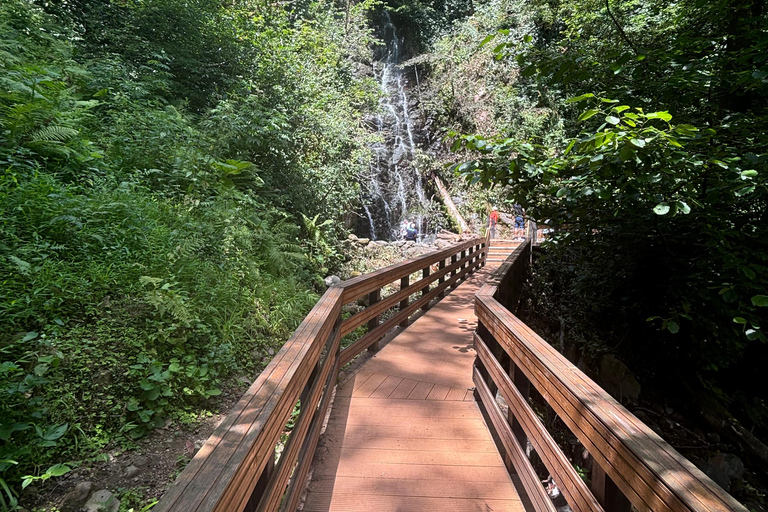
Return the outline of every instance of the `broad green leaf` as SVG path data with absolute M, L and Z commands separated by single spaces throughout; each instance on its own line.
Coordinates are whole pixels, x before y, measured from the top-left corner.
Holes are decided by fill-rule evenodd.
M 733 320 L 734 323 L 741 324 L 746 324 L 747 322 L 747 320 L 742 317 L 734 317 Z
M 560 198 L 565 196 L 567 194 L 568 190 L 567 188 L 563 187 L 559 189 L 556 194 L 556 197 Z
M 479 46 L 480 47 L 482 47 L 492 40 L 496 37 L 496 34 L 490 34 L 484 38 L 481 42 Z
M 647 114 L 646 113 L 646 117 L 649 119 L 661 119 L 667 122 L 668 122 L 672 119 L 672 115 L 665 111 L 661 111 L 663 112 L 655 112 Z
M 679 332 L 679 325 L 674 321 L 670 320 L 667 324 L 667 329 L 670 333 L 675 334 Z
M 683 213 L 684 214 L 689 214 L 691 210 L 690 206 L 686 203 L 683 201 L 676 201 L 677 209 Z
M 612 116 L 606 116 L 605 120 L 606 122 L 611 124 L 616 125 L 620 123 L 620 119 L 618 117 Z
M 758 172 L 755 170 L 746 170 L 741 173 L 742 178 L 749 178 L 758 176 Z
M 670 206 L 666 203 L 660 203 L 652 210 L 658 215 L 666 215 L 670 210 Z
M 594 97 L 594 94 L 590 93 L 588 93 L 566 100 L 566 103 L 570 103 L 579 102 Z
M 638 148 L 644 148 L 646 144 L 645 140 L 641 139 L 633 138 L 634 139 L 630 139 L 630 143 L 632 144 Z
M 768 307 L 768 295 L 756 295 L 751 298 L 751 301 L 754 306 L 763 307 Z
M 57 464 L 50 467 L 46 472 L 48 475 L 55 477 L 61 476 L 71 471 L 70 467 L 64 464 Z
M 596 109 L 589 109 L 581 114 L 578 119 L 579 121 L 583 121 L 588 119 L 599 113 L 600 111 Z

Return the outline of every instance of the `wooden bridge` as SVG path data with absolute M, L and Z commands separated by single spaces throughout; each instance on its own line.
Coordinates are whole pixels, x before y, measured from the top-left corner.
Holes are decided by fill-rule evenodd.
M 351 279 L 328 291 L 182 473 L 154 510 L 194 512 L 307 511 L 557 511 L 542 481 L 547 475 L 573 511 L 747 511 L 735 500 L 514 316 L 532 251 L 531 238 L 520 244 L 494 243 L 493 257 L 509 254 L 498 267 L 486 266 L 489 242 L 477 237 L 452 247 Z M 560 449 L 532 406 L 531 392 L 542 398 L 584 447 L 576 461 Z M 285 443 L 281 442 L 296 406 L 301 410 Z M 588 485 L 573 464 L 592 469 Z M 351 315 L 344 306 L 361 302 L 365 308 Z M 365 360 L 351 362 L 366 350 Z

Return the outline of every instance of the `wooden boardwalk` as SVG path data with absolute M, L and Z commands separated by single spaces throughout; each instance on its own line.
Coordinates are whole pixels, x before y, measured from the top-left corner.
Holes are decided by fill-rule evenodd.
M 475 274 L 401 333 L 339 386 L 324 438 L 315 455 L 315 469 L 303 509 L 307 512 L 347 511 L 416 512 L 429 510 L 522 512 L 524 508 L 472 395 L 472 367 L 475 357 L 473 338 L 476 320 L 473 310 L 474 296 L 490 271 L 486 268 Z

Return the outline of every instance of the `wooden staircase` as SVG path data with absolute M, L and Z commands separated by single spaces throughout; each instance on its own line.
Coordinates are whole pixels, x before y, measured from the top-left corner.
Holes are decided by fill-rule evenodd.
M 498 239 L 490 240 L 490 242 L 486 260 L 488 264 L 495 266 L 499 265 L 522 243 L 518 241 Z

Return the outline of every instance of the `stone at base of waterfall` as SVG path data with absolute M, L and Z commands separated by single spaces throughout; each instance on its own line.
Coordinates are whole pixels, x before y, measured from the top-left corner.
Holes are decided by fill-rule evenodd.
M 82 510 L 86 512 L 118 512 L 120 505 L 120 501 L 109 490 L 100 490 L 91 495 L 91 496 L 85 504 Z
M 600 361 L 600 367 L 599 378 L 604 389 L 619 401 L 627 400 L 636 401 L 640 395 L 641 387 L 626 365 L 617 359 L 608 355 L 604 355 Z
M 354 234 L 349 234 L 347 238 L 347 239 L 351 241 L 356 241 L 360 239 Z
M 415 246 L 406 250 L 405 253 L 408 258 L 415 258 L 424 254 L 431 252 L 429 248 L 424 246 Z
M 341 279 L 340 277 L 335 275 L 330 275 L 332 276 L 327 276 L 324 280 L 326 286 L 329 287 L 340 284 L 341 283 Z
M 399 240 L 391 242 L 391 245 L 395 247 L 400 248 L 406 245 L 407 241 L 403 240 Z
M 380 240 L 379 241 L 375 241 L 372 243 L 380 247 L 384 247 L 389 245 L 390 244 L 386 241 Z
M 357 243 L 361 245 L 366 246 L 370 243 L 370 239 L 368 238 L 358 238 L 357 241 Z

